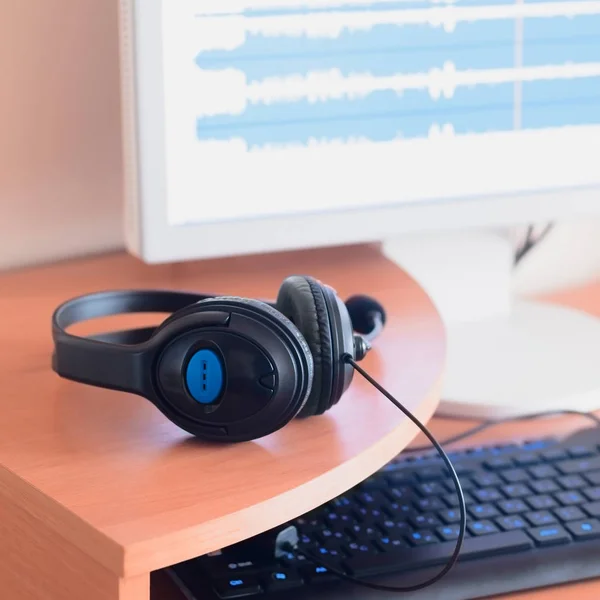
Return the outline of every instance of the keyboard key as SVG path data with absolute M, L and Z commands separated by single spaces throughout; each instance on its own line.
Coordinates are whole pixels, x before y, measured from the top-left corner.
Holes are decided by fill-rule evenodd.
M 386 517 L 383 511 L 378 508 L 374 508 L 360 507 L 354 511 L 355 516 L 360 522 L 365 523 L 369 523 L 378 522 Z
M 587 473 L 584 475 L 590 484 L 595 485 L 600 485 L 600 471 L 593 471 L 595 472 Z
M 392 503 L 385 505 L 385 513 L 394 519 L 402 518 L 405 519 L 416 512 L 416 510 L 412 503 L 402 502 L 392 502 Z
M 541 459 L 538 453 L 532 452 L 524 452 L 514 456 L 513 459 L 515 463 L 518 467 L 526 467 L 538 464 Z
M 528 525 L 522 517 L 515 515 L 507 515 L 509 516 L 500 517 L 495 519 L 496 524 L 503 530 L 508 531 L 528 527 Z
M 301 568 L 301 575 L 308 583 L 319 582 L 340 581 L 339 578 L 330 572 L 327 568 L 320 566 L 312 565 Z
M 444 502 L 451 508 L 455 508 L 459 507 L 459 498 L 456 492 L 447 494 L 443 497 Z M 475 503 L 475 501 L 468 491 L 463 493 L 466 505 L 470 504 Z
M 379 535 L 379 528 L 373 523 L 355 523 L 346 530 L 352 538 L 356 539 L 363 538 L 368 539 L 374 536 Z M 405 524 L 407 530 L 409 525 Z M 323 536 L 323 532 L 321 535 Z
M 361 505 L 368 508 L 381 506 L 383 503 L 387 502 L 387 500 L 380 491 L 374 491 L 372 492 L 360 492 L 354 496 L 357 502 Z
M 460 481 L 463 492 L 468 491 L 476 487 L 472 480 L 467 477 L 459 477 Z M 454 481 L 450 478 L 443 481 L 443 483 L 449 493 L 450 492 L 456 494 L 456 490 Z
M 524 482 L 530 480 L 530 475 L 523 469 L 511 469 L 500 472 L 501 477 L 508 483 L 519 483 Z
M 393 502 L 407 502 L 412 500 L 416 496 L 414 488 L 406 486 L 399 486 L 397 487 L 391 487 L 384 491 L 385 496 Z
M 415 489 L 419 495 L 424 497 L 431 496 L 440 496 L 445 494 L 446 490 L 442 483 L 437 481 L 423 483 L 417 485 Z
M 325 546 L 321 546 L 312 551 L 324 559 L 340 559 L 343 555 L 342 544 L 338 544 L 337 547 Z
M 412 546 L 403 539 L 395 537 L 383 536 L 375 541 L 376 546 L 383 552 L 389 551 L 393 551 L 404 548 L 409 548 Z
M 469 509 L 470 514 L 477 520 L 484 519 L 489 519 L 496 516 L 500 514 L 494 505 L 490 504 L 475 504 L 477 505 L 472 505 Z
M 573 458 L 583 458 L 595 455 L 594 449 L 590 447 L 579 445 L 576 446 L 572 446 L 566 449 L 568 454 Z
M 498 502 L 497 505 L 502 511 L 505 514 L 514 514 L 518 513 L 527 512 L 529 508 L 522 500 L 518 499 L 511 499 Z
M 424 467 L 419 469 L 416 473 L 418 480 L 424 482 L 444 479 L 447 475 L 446 469 L 442 467 Z
M 333 531 L 342 531 L 350 526 L 355 522 L 354 515 L 348 514 L 340 514 L 336 512 L 328 512 L 325 518 L 325 521 L 328 527 Z
M 426 514 L 415 515 L 411 516 L 409 520 L 412 525 L 417 529 L 428 528 L 432 528 L 436 527 L 441 524 L 440 520 L 434 515 L 430 513 Z
M 395 552 L 391 552 L 375 556 L 360 556 L 347 560 L 344 564 L 346 568 L 354 577 L 367 577 L 389 573 L 413 571 L 417 569 L 445 564 L 455 549 L 455 541 L 449 541 Z M 533 543 L 524 532 L 519 530 L 465 539 L 461 549 L 461 559 L 467 559 L 482 558 L 505 554 L 511 554 L 528 550 L 533 547 Z
M 478 489 L 471 492 L 472 496 L 481 503 L 493 502 L 495 501 L 502 500 L 504 497 L 502 493 L 496 488 L 481 488 L 483 489 Z
M 537 545 L 543 547 L 568 543 L 572 540 L 569 535 L 561 525 L 548 525 L 527 530 L 528 534 L 533 538 Z
M 558 522 L 554 515 L 547 511 L 534 511 L 525 514 L 525 518 L 534 526 L 550 525 Z
M 496 533 L 499 531 L 493 522 L 486 520 L 478 521 L 471 522 L 468 526 L 469 530 L 474 536 L 478 536 Z
M 447 524 L 451 524 L 456 523 L 460 521 L 460 512 L 458 509 L 454 509 L 450 508 L 445 510 L 440 511 L 437 513 L 439 517 L 443 522 Z
M 460 525 L 445 525 L 437 528 L 436 531 L 439 536 L 445 541 L 454 540 L 458 538 L 460 531 Z
M 317 538 L 316 535 L 310 535 L 303 533 L 299 535 L 299 542 L 305 547 L 311 547 L 315 546 L 319 543 Z
M 368 543 L 363 543 L 359 541 L 355 542 L 351 542 L 344 547 L 344 551 L 349 555 L 353 555 L 359 553 L 375 553 L 376 549 L 372 544 Z
M 509 498 L 520 498 L 531 495 L 531 490 L 524 484 L 521 483 L 517 484 L 512 484 L 506 485 L 501 488 L 502 492 Z
M 482 488 L 490 487 L 499 485 L 503 483 L 501 479 L 496 474 L 492 473 L 481 473 L 476 475 L 471 478 L 477 487 Z
M 588 500 L 593 501 L 599 501 L 600 499 L 600 486 L 584 489 L 580 491 L 585 495 Z
M 244 575 L 253 574 L 265 567 L 264 563 L 254 560 L 241 560 L 225 555 L 212 557 L 208 556 L 202 556 L 199 560 L 202 569 L 208 573 L 214 573 L 218 576 L 224 578 L 241 576 L 240 573 Z
M 308 563 L 308 559 L 302 555 L 291 553 L 286 553 L 281 559 L 284 565 L 291 568 L 306 564 Z
M 433 532 L 429 530 L 420 530 L 411 533 L 407 537 L 410 541 L 412 543 L 417 546 L 420 546 L 428 544 L 433 544 L 439 541 Z
M 464 478 L 470 475 L 475 471 L 474 467 L 466 463 L 454 462 L 453 465 L 456 473 L 460 478 Z
M 552 448 L 542 452 L 541 451 L 541 455 L 544 460 L 553 462 L 563 460 L 568 458 L 568 454 L 564 449 L 560 448 Z
M 546 494 L 561 490 L 558 484 L 553 481 L 548 479 L 549 480 L 544 480 L 534 481 L 530 482 L 529 486 L 538 494 Z
M 528 469 L 529 473 L 536 479 L 546 479 L 556 477 L 559 473 L 553 466 L 549 465 L 536 465 Z
M 596 502 L 592 503 L 588 503 L 581 506 L 582 509 L 589 515 L 595 517 L 600 517 L 600 502 Z
M 396 472 L 386 473 L 385 478 L 389 485 L 396 486 L 405 485 L 409 485 L 414 483 L 414 473 L 410 471 L 394 471 Z M 384 470 L 385 473 L 385 467 Z
M 565 491 L 556 493 L 555 496 L 562 505 L 565 506 L 584 503 L 586 501 L 584 497 L 577 491 Z
M 409 532 L 410 527 L 406 521 L 402 520 L 386 519 L 379 527 L 384 534 L 391 536 Z
M 263 584 L 268 592 L 273 592 L 292 588 L 301 586 L 303 583 L 302 579 L 297 572 L 290 570 L 278 570 L 268 573 L 263 580 Z
M 317 535 L 317 539 L 324 544 L 330 546 L 343 543 L 348 540 L 348 534 L 344 531 L 334 531 L 327 529 L 318 534 Z M 377 530 L 373 529 L 373 534 L 378 534 Z
M 586 515 L 582 511 L 579 507 L 575 506 L 569 506 L 565 507 L 559 508 L 553 511 L 558 518 L 563 522 L 584 519 Z
M 446 508 L 445 506 L 439 498 L 432 497 L 430 498 L 423 498 L 416 501 L 415 504 L 421 511 L 426 512 L 434 512 Z
M 569 532 L 574 536 L 576 540 L 585 540 L 597 538 L 600 538 L 600 522 L 596 519 L 584 519 L 582 520 L 568 523 L 565 525 Z
M 565 475 L 577 473 L 583 473 L 595 470 L 600 469 L 600 456 L 592 458 L 577 459 L 558 462 L 556 466 L 559 471 Z
M 250 595 L 261 593 L 261 588 L 257 579 L 251 576 L 249 577 L 235 577 L 220 579 L 213 581 L 214 590 L 219 597 L 223 599 L 228 599 L 239 598 Z
M 571 490 L 581 488 L 586 486 L 587 484 L 583 478 L 579 475 L 567 475 L 556 478 L 556 480 L 563 488 L 567 490 Z
M 498 456 L 488 460 L 483 463 L 486 468 L 495 471 L 512 468 L 515 465 L 511 459 L 504 456 Z
M 547 495 L 539 495 L 527 498 L 527 503 L 535 510 L 541 510 L 553 508 L 557 505 L 556 501 L 551 497 Z

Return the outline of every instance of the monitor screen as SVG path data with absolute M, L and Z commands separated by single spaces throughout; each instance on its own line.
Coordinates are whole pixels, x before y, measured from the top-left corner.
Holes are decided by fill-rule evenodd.
M 164 3 L 162 20 L 168 219 L 172 226 L 421 202 L 524 193 L 597 184 L 600 180 L 599 158 L 590 150 L 600 137 L 600 2 L 520 0 L 193 0 Z

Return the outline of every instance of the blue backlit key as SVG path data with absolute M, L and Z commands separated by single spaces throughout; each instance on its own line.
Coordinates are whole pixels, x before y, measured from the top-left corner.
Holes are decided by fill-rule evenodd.
M 585 519 L 568 523 L 565 526 L 576 540 L 585 540 L 597 538 L 600 538 L 600 522 L 596 519 Z
M 572 539 L 562 526 L 556 524 L 552 525 L 548 525 L 527 530 L 527 532 L 534 540 L 537 545 L 542 547 L 569 543 Z
M 491 521 L 487 520 L 480 521 L 471 522 L 468 526 L 470 533 L 476 536 L 486 535 L 488 534 L 497 533 L 499 530 Z
M 339 581 L 334 574 L 332 574 L 326 567 L 312 565 L 312 566 L 303 567 L 301 570 L 301 574 L 306 581 L 310 583 L 314 581 L 320 582 L 323 581 Z
M 416 531 L 407 536 L 408 538 L 414 545 L 419 546 L 435 543 L 439 541 L 437 537 L 431 531 L 427 530 L 419 530 L 421 531 Z
M 231 599 L 238 598 L 259 593 L 261 588 L 257 579 L 253 577 L 240 577 L 238 578 L 232 577 L 227 579 L 221 579 L 217 580 L 213 583 L 214 589 L 218 596 L 223 599 Z
M 587 488 L 581 491 L 586 497 L 588 500 L 593 501 L 600 501 L 600 486 L 595 486 L 597 487 Z
M 272 592 L 297 587 L 303 585 L 303 582 L 300 576 L 295 571 L 289 570 L 277 570 L 279 571 L 274 571 L 268 574 L 265 578 L 264 584 L 268 592 Z
M 522 517 L 514 515 L 510 515 L 494 519 L 502 530 L 507 531 L 526 528 L 528 525 Z
M 550 525 L 558 522 L 554 515 L 547 511 L 534 511 L 526 514 L 525 516 L 528 521 L 534 526 Z
M 560 501 L 563 506 L 567 506 L 575 504 L 580 504 L 585 502 L 585 498 L 577 491 L 567 491 L 563 492 L 555 493 L 555 497 Z

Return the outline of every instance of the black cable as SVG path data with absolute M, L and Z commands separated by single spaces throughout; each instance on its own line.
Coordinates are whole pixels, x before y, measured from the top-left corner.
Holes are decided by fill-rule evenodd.
M 533 250 L 548 234 L 554 228 L 554 223 L 549 223 L 535 240 L 533 236 L 534 230 L 534 225 L 529 225 L 525 241 L 520 249 L 516 252 L 514 262 L 515 266 L 519 264 L 531 250 Z
M 600 427 L 600 418 L 593 413 L 569 409 L 558 409 L 556 410 L 544 411 L 516 417 L 508 417 L 495 420 L 491 420 L 485 421 L 461 433 L 446 439 L 440 443 L 445 446 L 456 443 L 477 434 L 494 426 L 510 422 L 517 422 L 533 420 L 555 416 L 570 415 L 582 416 L 591 420 L 595 423 L 597 427 Z M 419 446 L 410 448 L 405 451 L 407 453 L 424 452 L 429 450 L 429 446 Z
M 405 593 L 417 591 L 430 586 L 444 577 L 455 565 L 459 557 L 466 532 L 466 505 L 464 495 L 460 481 L 451 461 L 444 450 L 425 425 L 421 422 L 367 373 L 362 369 L 350 355 L 346 354 L 343 360 L 349 364 L 372 385 L 410 419 L 423 433 L 430 441 L 448 468 L 458 496 L 460 517 L 459 532 L 455 549 L 443 569 L 436 575 L 421 583 L 409 586 L 388 586 L 369 582 L 357 579 L 329 565 L 309 552 L 296 548 L 289 542 L 282 545 L 284 551 L 298 554 L 312 561 L 318 566 L 325 568 L 334 575 L 353 584 L 374 590 Z

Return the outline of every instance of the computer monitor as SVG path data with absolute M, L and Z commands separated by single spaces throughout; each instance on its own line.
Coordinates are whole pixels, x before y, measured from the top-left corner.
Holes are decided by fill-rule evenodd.
M 600 215 L 600 2 L 475 2 L 467 0 L 121 0 L 121 22 L 127 246 L 133 254 L 153 263 L 381 240 L 385 253 L 419 279 L 437 304 L 448 329 L 448 373 L 440 412 L 472 416 L 502 416 L 566 405 L 588 408 L 600 406 L 600 325 L 588 317 L 554 308 L 517 304 L 510 295 L 511 250 L 507 239 L 489 232 L 505 225 Z

